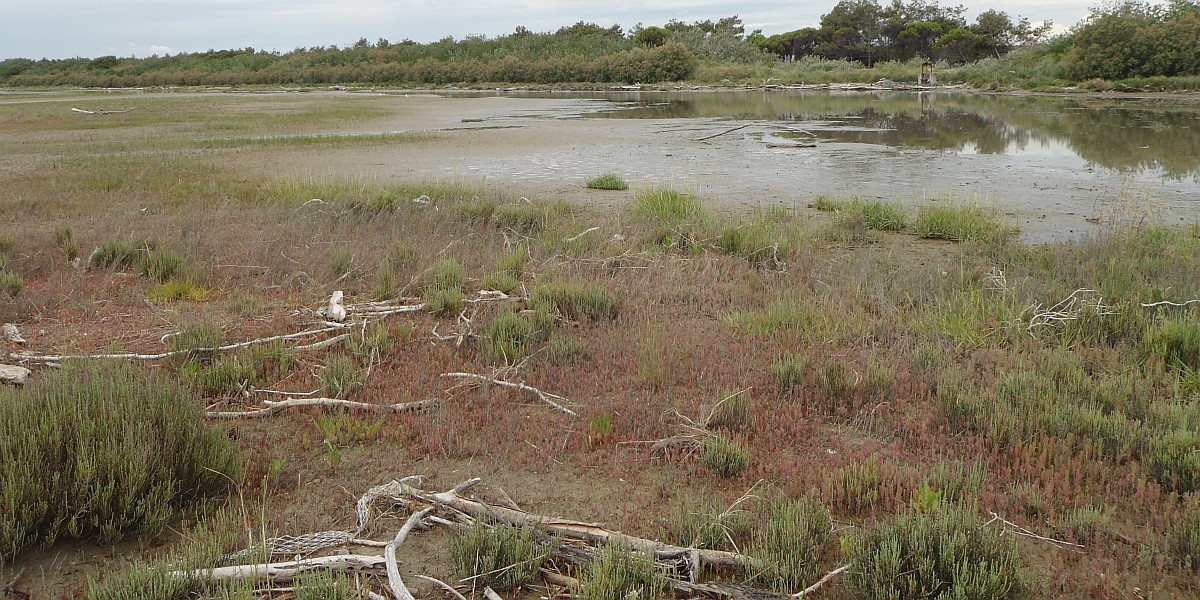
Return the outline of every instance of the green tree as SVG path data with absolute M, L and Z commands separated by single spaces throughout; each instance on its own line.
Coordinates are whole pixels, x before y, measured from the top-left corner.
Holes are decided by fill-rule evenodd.
M 654 26 L 635 31 L 632 41 L 637 44 L 649 47 L 657 47 L 661 46 L 668 41 L 671 35 L 671 31 L 662 27 Z

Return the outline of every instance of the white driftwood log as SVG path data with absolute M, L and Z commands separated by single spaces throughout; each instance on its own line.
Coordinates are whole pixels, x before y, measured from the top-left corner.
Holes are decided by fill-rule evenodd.
M 520 383 L 501 380 L 477 374 L 460 372 L 441 374 L 442 378 L 464 378 L 530 393 L 534 395 L 543 402 L 560 411 L 577 418 L 579 414 L 571 410 L 554 401 L 559 400 L 566 401 L 563 397 L 541 391 L 536 388 Z
M 459 493 L 479 483 L 480 479 L 476 478 L 467 481 L 446 492 L 432 493 L 404 484 L 402 488 L 405 494 L 425 502 L 449 507 L 462 512 L 474 518 L 490 522 L 501 522 L 518 526 L 540 527 L 552 534 L 586 541 L 595 544 L 620 544 L 648 553 L 659 559 L 671 559 L 697 555 L 701 563 L 713 568 L 747 569 L 757 562 L 750 557 L 732 552 L 704 549 L 684 548 L 608 530 L 595 524 L 538 515 L 461 497 Z
M 440 400 L 434 399 L 394 404 L 374 404 L 334 398 L 325 398 L 293 398 L 277 401 L 266 400 L 264 408 L 241 411 L 210 411 L 205 413 L 205 418 L 217 419 L 258 418 L 270 416 L 289 408 L 314 406 L 346 408 L 383 413 L 401 413 L 422 410 L 436 405 Z
M 396 560 L 396 550 L 403 542 L 411 530 L 421 519 L 432 511 L 433 507 L 428 507 L 410 516 L 398 532 L 395 538 L 385 547 L 384 558 L 388 577 L 389 587 L 396 600 L 416 600 L 401 579 Z
M 294 579 L 303 572 L 320 569 L 347 571 L 356 571 L 373 570 L 384 567 L 385 559 L 379 556 L 351 555 L 337 555 L 283 562 L 233 566 L 187 571 L 174 571 L 167 575 L 174 578 L 200 579 L 214 581 L 285 581 Z

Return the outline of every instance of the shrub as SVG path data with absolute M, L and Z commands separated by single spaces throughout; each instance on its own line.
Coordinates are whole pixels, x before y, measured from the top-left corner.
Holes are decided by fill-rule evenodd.
M 464 578 L 472 578 L 476 587 L 488 586 L 499 589 L 511 589 L 522 585 L 532 580 L 548 556 L 552 543 L 535 541 L 537 535 L 533 529 L 501 524 L 489 527 L 478 522 L 468 530 L 451 541 L 449 550 L 457 575 Z
M 626 190 L 629 184 L 622 178 L 612 173 L 599 176 L 587 181 L 586 187 L 590 189 L 613 190 Z
M 213 324 L 201 324 L 184 327 L 176 335 L 170 336 L 167 340 L 168 349 L 173 352 L 185 352 L 191 354 L 204 350 L 209 350 L 221 346 L 225 337 L 220 326 Z
M 835 506 L 851 514 L 858 514 L 874 507 L 881 499 L 881 487 L 882 481 L 878 461 L 873 458 L 865 463 L 853 463 L 837 470 L 826 477 L 825 486 L 828 495 L 833 498 Z
M 760 566 L 753 571 L 753 577 L 775 591 L 786 593 L 797 591 L 807 583 L 814 581 L 819 571 L 819 559 L 828 550 L 832 537 L 833 520 L 828 508 L 817 498 L 806 496 L 799 499 L 783 499 L 772 504 L 768 518 L 755 532 L 748 553 L 760 561 Z
M 621 545 L 613 544 L 604 547 L 590 567 L 584 574 L 581 595 L 584 600 L 628 600 L 633 597 L 642 600 L 657 600 L 663 596 L 668 588 L 666 578 L 657 570 L 653 559 Z
M 0 389 L 0 515 L 0 557 L 11 558 L 35 544 L 49 545 L 62 535 L 108 543 L 133 535 L 154 535 L 163 529 L 177 509 L 200 497 L 221 492 L 238 472 L 237 450 L 221 430 L 204 424 L 201 406 L 188 390 L 169 378 L 148 375 L 131 365 L 107 363 L 89 366 L 66 365 L 64 369 L 45 374 L 37 385 L 15 391 Z
M 1024 586 L 1019 577 L 1019 556 L 1011 538 L 1001 538 L 1002 528 L 983 527 L 970 507 L 950 505 L 930 514 L 910 513 L 902 515 L 892 522 L 879 522 L 853 541 L 851 552 L 852 567 L 847 573 L 847 580 L 859 598 L 905 600 L 941 597 L 980 600 L 1002 600 L 1019 598 L 1024 595 Z
M 735 441 L 721 435 L 714 435 L 707 438 L 704 443 L 702 453 L 702 460 L 716 475 L 723 477 L 734 477 L 746 469 L 749 463 L 749 451 Z
M 417 251 L 411 245 L 401 241 L 396 241 L 389 248 L 386 255 L 377 268 L 374 291 L 374 295 L 379 298 L 393 298 L 400 294 L 416 266 L 418 261 Z
M 497 271 L 485 276 L 481 282 L 481 287 L 485 290 L 494 290 L 509 294 L 515 293 L 521 289 L 521 281 L 517 276 L 508 271 Z
M 640 216 L 668 223 L 673 223 L 704 216 L 703 207 L 698 197 L 692 193 L 668 189 L 661 189 L 657 188 L 638 192 L 634 198 L 634 204 L 635 210 Z

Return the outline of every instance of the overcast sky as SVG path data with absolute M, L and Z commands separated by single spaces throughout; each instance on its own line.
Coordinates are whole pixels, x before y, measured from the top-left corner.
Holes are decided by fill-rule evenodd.
M 691 0 L 609 0 L 602 2 L 575 0 L 152 0 L 0 0 L 0 58 L 47 58 L 94 57 L 111 54 L 123 57 L 248 47 L 287 52 L 299 47 L 348 45 L 361 38 L 430 42 L 449 36 L 459 39 L 474 34 L 493 36 L 510 33 L 519 25 L 540 33 L 583 20 L 605 26 L 619 24 L 627 30 L 637 24 L 660 25 L 673 18 L 688 22 L 740 15 L 749 30 L 761 29 L 768 35 L 816 25 L 838 0 L 812 0 L 787 2 Z M 960 0 L 968 9 L 968 18 L 992 8 L 1038 21 L 1049 20 L 1060 26 L 1072 26 L 1082 20 L 1097 0 Z M 952 7 L 960 2 L 949 1 L 938 4 Z

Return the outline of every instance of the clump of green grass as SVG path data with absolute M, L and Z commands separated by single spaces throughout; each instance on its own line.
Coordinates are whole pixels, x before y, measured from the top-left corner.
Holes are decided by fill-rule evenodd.
M 6 267 L 0 267 L 0 292 L 6 294 L 11 297 L 16 297 L 23 288 L 24 282 L 23 277 L 18 273 Z
M 772 362 L 770 369 L 772 376 L 782 392 L 789 392 L 802 381 L 807 371 L 808 361 L 806 355 L 788 354 L 778 358 Z
M 329 447 L 351 447 L 367 441 L 374 441 L 380 438 L 383 426 L 386 421 L 386 417 L 380 417 L 372 421 L 367 421 L 347 412 L 340 411 L 332 415 L 320 414 L 314 419 L 314 423 L 325 444 Z
M 881 489 L 882 479 L 878 463 L 874 458 L 864 463 L 852 463 L 828 474 L 824 483 L 825 490 L 836 508 L 849 514 L 861 514 L 876 506 L 881 501 Z
M 530 528 L 522 528 L 504 524 L 489 526 L 477 522 L 468 530 L 451 541 L 449 550 L 457 576 L 472 579 L 477 587 L 488 586 L 498 589 L 511 589 L 526 584 L 534 578 L 549 555 L 552 543 L 538 541 L 539 534 Z
M 787 241 L 772 224 L 765 223 L 747 224 L 749 225 L 728 226 L 723 229 L 717 239 L 717 245 L 724 253 L 743 257 L 752 265 L 759 268 L 776 268 L 780 262 L 781 248 Z
M 326 397 L 335 398 L 346 398 L 359 390 L 365 383 L 365 378 L 351 356 L 332 356 L 326 363 L 322 378 L 322 392 Z
M 568 319 L 600 321 L 615 319 L 619 312 L 620 302 L 614 294 L 602 286 L 576 281 L 558 281 L 539 284 L 530 291 L 530 303 L 533 308 L 543 307 Z
M 1162 433 L 1161 437 L 1152 441 L 1143 458 L 1143 462 L 1150 474 L 1166 486 L 1181 493 L 1185 493 L 1200 490 L 1200 432 L 1184 429 L 1176 429 Z
M 1193 316 L 1185 316 L 1164 319 L 1152 326 L 1144 338 L 1142 345 L 1142 358 L 1153 356 L 1161 359 L 1170 367 L 1180 370 L 1200 370 L 1200 319 Z
M 712 435 L 705 439 L 701 453 L 701 459 L 716 475 L 723 477 L 732 477 L 740 474 L 748 467 L 750 454 L 746 448 L 730 438 L 720 435 Z
M 326 266 L 326 272 L 330 281 L 335 281 L 343 279 L 349 276 L 354 270 L 354 257 L 352 252 L 346 248 L 338 247 L 330 248 Z
M 919 237 L 933 239 L 944 239 L 961 242 L 976 242 L 1003 241 L 1015 232 L 1015 228 L 1002 224 L 995 213 L 976 206 L 946 205 L 920 207 L 914 226 L 915 231 Z
M 530 321 L 513 311 L 508 310 L 500 313 L 490 326 L 484 338 L 486 354 L 493 360 L 506 364 L 514 364 L 519 362 L 528 355 L 537 332 L 534 325 Z
M 590 189 L 613 190 L 626 190 L 628 187 L 628 182 L 616 174 L 608 173 L 596 177 L 586 182 L 586 187 Z
M 637 214 L 643 217 L 669 223 L 673 223 L 705 217 L 702 204 L 698 196 L 689 192 L 682 192 L 672 189 L 657 188 L 637 192 L 634 197 L 634 207 Z
M 239 461 L 236 448 L 222 430 L 204 424 L 201 405 L 189 390 L 168 378 L 148 375 L 135 366 L 112 363 L 83 366 L 67 364 L 64 369 L 43 374 L 37 385 L 18 390 L 0 389 L 0 501 L 0 557 L 12 558 L 34 545 L 47 545 L 64 536 L 109 543 L 128 536 L 154 535 L 163 529 L 178 509 L 199 498 L 222 491 L 237 475 Z
M 383 357 L 390 353 L 396 345 L 393 329 L 383 322 L 375 322 L 368 326 L 357 334 L 351 335 L 346 345 L 354 355 L 364 360 L 368 360 L 372 357 Z
M 847 572 L 847 581 L 858 597 L 912 600 L 936 597 L 988 600 L 1012 600 L 1023 596 L 1025 587 L 1019 575 L 1020 559 L 1012 539 L 1001 537 L 1002 528 L 983 527 L 970 506 L 948 505 L 932 513 L 907 513 L 890 522 L 879 522 L 852 541 L 850 556 L 853 567 Z
M 259 371 L 247 355 L 231 354 L 208 363 L 193 359 L 187 362 L 181 370 L 185 377 L 189 381 L 206 397 L 211 397 L 232 394 L 259 383 Z
M 843 205 L 843 203 L 823 195 L 815 198 L 813 206 L 819 211 L 828 212 L 834 212 L 840 209 Z
M 672 507 L 668 516 L 667 528 L 671 541 L 679 546 L 720 550 L 733 550 L 741 546 L 750 536 L 753 530 L 753 514 L 735 505 L 728 507 L 718 504 L 714 499 L 703 499 L 691 494 L 684 494 Z
M 667 589 L 667 579 L 657 570 L 653 559 L 621 545 L 613 544 L 604 547 L 590 567 L 584 574 L 581 595 L 584 600 L 627 600 L 634 598 L 641 600 L 657 600 L 663 597 Z
M 425 299 L 428 310 L 433 314 L 437 316 L 451 316 L 459 314 L 465 304 L 465 296 L 460 289 L 435 289 L 428 291 Z
M 182 256 L 172 250 L 149 250 L 140 261 L 139 268 L 141 275 L 157 282 L 163 283 L 182 275 L 186 267 L 186 261 Z
M 455 258 L 445 258 L 437 263 L 424 277 L 424 287 L 427 293 L 438 290 L 451 290 L 463 292 L 467 281 L 467 276 L 464 268 Z
M 800 336 L 816 327 L 816 319 L 811 308 L 793 299 L 779 299 L 770 303 L 762 309 L 733 313 L 724 318 L 727 324 L 742 333 L 750 335 L 781 335 L 789 337 Z
M 537 203 L 522 203 L 504 204 L 497 207 L 492 217 L 497 226 L 513 230 L 523 234 L 532 234 L 542 230 L 547 226 L 553 215 L 560 211 L 561 207 Z
M 782 499 L 772 503 L 768 517 L 754 532 L 748 553 L 758 560 L 757 567 L 752 570 L 752 578 L 773 590 L 784 593 L 792 593 L 815 580 L 819 572 L 819 560 L 831 547 L 833 522 L 829 509 L 817 498 L 806 496 L 797 499 Z
M 862 213 L 865 225 L 869 229 L 884 231 L 901 231 L 906 228 L 908 220 L 907 212 L 899 205 L 877 201 L 873 201 L 860 204 L 858 208 Z
M 80 248 L 79 243 L 75 236 L 72 228 L 68 227 L 62 227 L 56 229 L 54 234 L 55 238 L 55 244 L 65 256 L 67 261 L 73 261 L 78 257 Z
M 157 247 L 157 242 L 151 239 L 127 240 L 114 239 L 103 243 L 94 250 L 90 256 L 88 262 L 91 266 L 96 268 L 129 269 L 140 264 L 143 257 Z

